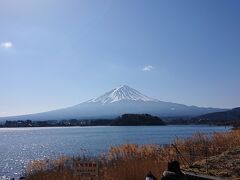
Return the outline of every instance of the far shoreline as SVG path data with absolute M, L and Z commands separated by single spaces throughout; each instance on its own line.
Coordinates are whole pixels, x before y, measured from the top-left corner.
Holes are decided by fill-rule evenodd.
M 188 127 L 186 126 L 207 127 L 220 127 L 233 128 L 233 126 L 231 125 L 222 125 L 206 124 L 167 124 L 165 125 L 141 125 L 131 126 L 123 125 L 119 126 L 113 125 L 104 125 L 88 126 L 43 126 L 25 127 L 0 127 L 0 129 L 27 129 L 44 128 L 84 128 L 105 127 L 166 127 L 171 126 L 171 127 L 175 126 L 177 127 L 184 126 Z
M 143 126 L 160 126 L 175 125 L 179 126 L 183 125 L 210 126 L 217 126 L 234 127 L 232 128 L 238 127 L 231 121 L 204 121 L 198 120 L 191 118 L 167 118 L 161 119 L 161 118 L 157 116 L 153 116 L 149 114 L 124 114 L 116 118 L 110 119 L 78 119 L 56 120 L 40 120 L 36 121 L 30 120 L 25 120 L 7 121 L 1 123 L 3 124 L 0 124 L 0 128 L 20 128 L 43 127 L 85 127 L 108 126 Z

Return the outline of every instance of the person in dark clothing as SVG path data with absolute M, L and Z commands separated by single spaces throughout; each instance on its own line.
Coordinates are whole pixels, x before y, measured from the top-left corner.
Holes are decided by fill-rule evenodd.
M 146 180 L 157 180 L 157 178 L 153 175 L 151 171 L 150 170 L 146 176 Z
M 181 172 L 180 167 L 180 163 L 177 161 L 175 160 L 168 163 L 168 168 L 167 170 L 163 172 L 163 176 L 162 176 L 161 180 L 184 180 L 185 178 L 185 177 L 184 173 Z

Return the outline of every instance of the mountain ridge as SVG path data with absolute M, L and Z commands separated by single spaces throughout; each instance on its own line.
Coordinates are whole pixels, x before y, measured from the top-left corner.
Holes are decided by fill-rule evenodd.
M 227 109 L 212 108 L 208 108 L 193 106 L 188 106 L 183 104 L 168 102 L 161 101 L 147 96 L 132 88 L 126 85 L 124 85 L 113 89 L 96 98 L 92 99 L 70 107 L 55 110 L 39 113 L 24 115 L 16 116 L 0 117 L 0 121 L 9 120 L 51 120 L 76 119 L 87 119 L 108 118 L 112 118 L 117 117 L 123 114 L 150 114 L 156 116 L 164 117 L 168 116 L 172 117 L 177 116 L 188 116 L 192 117 L 209 113 L 223 111 Z
M 240 107 L 236 107 L 238 108 L 234 108 L 230 110 L 218 112 L 210 113 L 199 116 L 194 119 L 198 119 L 204 121 L 204 120 L 207 121 L 216 121 L 214 120 L 223 121 L 227 121 L 240 120 Z

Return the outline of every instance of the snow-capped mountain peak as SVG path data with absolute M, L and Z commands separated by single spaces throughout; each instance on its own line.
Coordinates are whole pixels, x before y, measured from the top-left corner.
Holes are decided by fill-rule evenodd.
M 0 117 L 0 121 L 13 120 L 29 120 L 27 119 L 36 120 L 43 120 L 82 119 L 89 119 L 110 118 L 114 118 L 126 113 L 135 114 L 141 114 L 146 113 L 158 116 L 173 117 L 178 117 L 182 116 L 186 117 L 197 116 L 213 112 L 218 112 L 223 111 L 226 109 L 212 108 L 203 108 L 195 106 L 189 106 L 182 104 L 160 101 L 149 97 L 130 87 L 125 85 L 115 88 L 108 92 L 97 98 L 92 99 L 88 101 L 69 107 L 46 112 L 39 113 L 26 115 L 7 117 Z
M 144 101 L 144 102 L 148 101 L 152 101 L 157 102 L 158 100 L 151 98 L 145 95 L 144 95 L 138 91 L 126 85 L 122 85 L 122 86 L 117 87 L 106 93 L 97 98 L 87 101 L 90 102 L 97 102 L 102 104 L 106 104 L 115 102 L 124 100 L 139 101 Z

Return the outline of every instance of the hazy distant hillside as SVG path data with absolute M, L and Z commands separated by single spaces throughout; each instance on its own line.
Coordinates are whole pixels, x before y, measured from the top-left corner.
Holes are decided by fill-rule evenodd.
M 221 112 L 210 113 L 208 114 L 202 115 L 195 118 L 201 120 L 218 121 L 234 121 L 239 120 L 240 122 L 240 107 L 236 108 L 234 108 L 234 109 Z
M 164 102 L 147 96 L 132 88 L 128 86 L 124 85 L 116 88 L 98 97 L 71 107 L 66 108 L 52 111 L 34 114 L 18 116 L 8 117 L 4 117 L 0 118 L 0 120 L 4 121 L 9 120 L 28 120 L 26 119 L 35 120 L 52 120 L 75 119 L 87 119 L 94 118 L 92 119 L 103 118 L 114 118 L 119 116 L 123 114 L 151 114 L 156 116 L 165 117 L 186 116 L 191 117 L 209 113 L 222 111 L 226 109 L 210 108 L 206 108 L 194 106 L 188 106 L 186 105 L 168 102 Z

